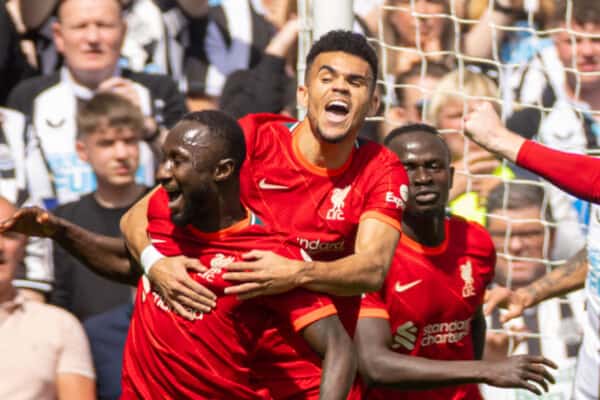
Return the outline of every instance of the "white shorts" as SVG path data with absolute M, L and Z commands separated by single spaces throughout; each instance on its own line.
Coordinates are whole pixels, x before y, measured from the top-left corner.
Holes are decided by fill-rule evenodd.
M 578 356 L 573 397 L 574 400 L 596 400 L 600 399 L 600 340 L 597 332 L 595 332 L 588 326 L 586 326 L 583 340 Z

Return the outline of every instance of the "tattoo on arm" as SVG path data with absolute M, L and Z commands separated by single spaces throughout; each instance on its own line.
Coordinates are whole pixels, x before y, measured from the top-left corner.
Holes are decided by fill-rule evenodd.
M 570 290 L 579 283 L 575 280 L 577 276 L 585 275 L 588 266 L 587 255 L 587 248 L 584 248 L 566 262 L 530 285 L 526 289 L 533 298 L 538 302 L 550 297 L 561 295 Z

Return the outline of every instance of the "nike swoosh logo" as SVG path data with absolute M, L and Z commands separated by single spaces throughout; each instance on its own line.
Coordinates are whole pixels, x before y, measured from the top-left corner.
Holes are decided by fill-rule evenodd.
M 282 185 L 267 183 L 266 178 L 263 178 L 263 179 L 259 181 L 259 188 L 267 190 L 285 190 L 289 189 L 289 187 Z
M 151 241 L 151 243 L 158 243 L 156 244 L 162 243 L 166 243 L 166 240 L 160 239 L 156 239 L 152 238 Z
M 395 291 L 399 293 L 402 292 L 403 292 L 419 284 L 423 280 L 418 280 L 404 285 L 400 285 L 399 282 L 396 282 L 395 289 Z

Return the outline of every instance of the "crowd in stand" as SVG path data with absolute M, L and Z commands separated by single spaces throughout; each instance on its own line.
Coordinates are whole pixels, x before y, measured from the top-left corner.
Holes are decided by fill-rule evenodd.
M 153 187 L 162 156 L 160 147 L 169 129 L 188 111 L 218 109 L 238 119 L 249 113 L 278 113 L 296 118 L 297 45 L 300 29 L 295 0 L 50 0 L 46 1 L 6 0 L 0 3 L 0 218 L 6 219 L 20 206 L 37 205 L 91 231 L 110 236 L 120 236 L 119 222 L 124 213 Z M 380 57 L 377 93 L 381 105 L 361 131 L 363 137 L 382 143 L 393 128 L 412 123 L 428 123 L 440 131 L 450 151 L 455 175 L 448 201 L 448 211 L 487 227 L 498 254 L 494 284 L 518 289 L 545 274 L 552 266 L 577 254 L 584 245 L 590 206 L 464 138 L 464 117 L 482 99 L 492 100 L 509 129 L 557 149 L 581 153 L 597 149 L 600 138 L 600 66 L 600 3 L 596 0 L 496 0 L 490 5 L 487 0 L 355 0 L 355 31 L 370 38 Z M 122 354 L 136 292 L 127 285 L 115 283 L 92 273 L 61 247 L 46 239 L 1 235 L 0 251 L 0 295 L 1 398 L 117 399 L 120 393 Z M 515 322 L 502 326 L 497 311 L 489 317 L 485 356 L 495 360 L 511 354 L 544 354 L 559 364 L 558 381 L 551 393 L 569 393 L 577 351 L 586 322 L 579 291 L 560 301 L 543 303 Z M 507 391 L 487 387 L 483 393 L 490 399 L 516 398 Z M 522 337 L 504 334 L 501 329 L 527 334 Z

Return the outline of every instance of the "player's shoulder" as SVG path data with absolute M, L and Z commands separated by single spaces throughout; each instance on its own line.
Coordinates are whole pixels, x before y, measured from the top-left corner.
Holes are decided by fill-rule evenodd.
M 396 154 L 384 146 L 371 140 L 360 138 L 356 141 L 355 146 L 356 150 L 353 156 L 354 158 L 353 162 L 362 170 L 386 174 L 390 172 L 390 170 L 396 169 L 404 171 L 404 167 L 398 158 Z
M 280 131 L 290 131 L 293 125 L 297 123 L 298 121 L 292 118 L 280 114 L 264 113 L 256 113 L 254 114 L 248 114 L 238 120 L 239 123 L 245 131 L 255 131 L 273 127 Z
M 452 240 L 463 242 L 466 247 L 471 250 L 475 250 L 483 253 L 482 255 L 490 256 L 495 254 L 495 248 L 490 235 L 486 228 L 477 222 L 471 221 L 459 216 L 454 215 L 450 215 L 448 219 L 450 227 L 450 233 Z

